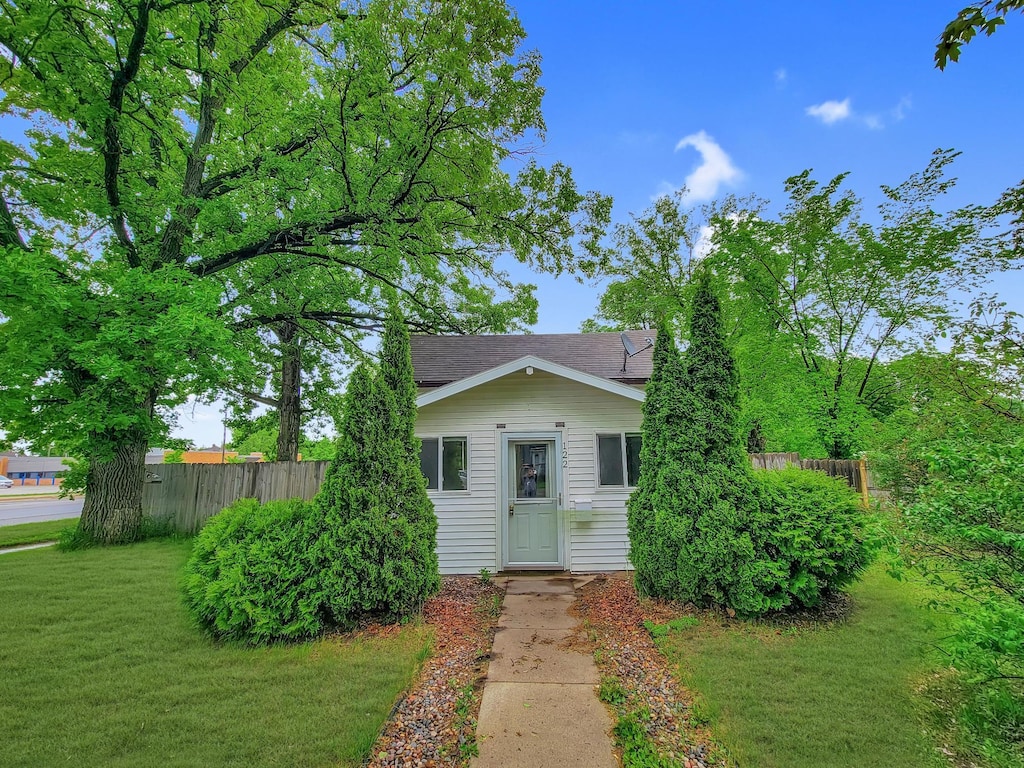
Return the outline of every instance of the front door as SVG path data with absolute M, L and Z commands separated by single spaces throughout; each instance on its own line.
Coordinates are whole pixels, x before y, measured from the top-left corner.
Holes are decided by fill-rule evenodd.
M 555 439 L 511 440 L 507 442 L 506 460 L 507 534 L 507 565 L 513 567 L 561 567 L 559 539 L 558 502 L 559 498 L 558 467 Z

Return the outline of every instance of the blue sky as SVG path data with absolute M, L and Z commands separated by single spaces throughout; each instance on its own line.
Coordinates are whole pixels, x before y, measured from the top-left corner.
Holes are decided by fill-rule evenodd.
M 849 185 L 870 204 L 878 202 L 879 184 L 895 185 L 925 166 L 935 148 L 956 148 L 963 153 L 953 169 L 960 181 L 950 205 L 994 201 L 1002 191 L 1024 179 L 1024 105 L 1019 72 L 1024 59 L 1024 17 L 1014 17 L 991 38 L 977 39 L 965 48 L 960 62 L 941 72 L 932 65 L 936 37 L 968 0 L 913 2 L 766 2 L 694 3 L 669 0 L 611 4 L 580 0 L 512 0 L 528 36 L 525 47 L 541 51 L 548 140 L 538 149 L 540 163 L 563 161 L 573 168 L 580 189 L 595 189 L 614 197 L 617 222 L 645 209 L 666 186 L 681 186 L 706 160 L 695 144 L 710 152 L 712 162 L 698 175 L 707 194 L 756 194 L 782 206 L 784 179 L 810 167 L 821 181 L 850 170 Z M 538 274 L 514 264 L 514 277 L 538 284 L 539 333 L 573 332 L 596 311 L 600 288 Z M 220 415 L 214 407 L 200 406 L 183 413 L 177 433 L 201 444 L 220 442 Z M 1024 280 L 1015 274 L 998 282 L 1004 299 L 1024 313 Z
M 965 48 L 960 62 L 940 72 L 932 64 L 935 41 L 945 25 L 968 0 L 920 0 L 916 2 L 765 2 L 699 3 L 666 0 L 615 4 L 580 0 L 511 0 L 528 34 L 526 46 L 541 52 L 548 140 L 539 149 L 539 162 L 563 161 L 573 168 L 580 189 L 596 189 L 615 198 L 614 217 L 619 222 L 649 206 L 654 195 L 692 179 L 706 197 L 730 193 L 755 194 L 782 205 L 784 179 L 810 167 L 820 181 L 850 170 L 849 187 L 873 204 L 880 184 L 896 184 L 925 166 L 933 149 L 953 147 L 963 152 L 953 171 L 961 181 L 950 204 L 987 203 L 1024 177 L 1024 106 L 1019 72 L 1024 61 L 1024 16 L 1017 14 L 991 38 L 977 39 Z M 533 273 L 517 265 L 512 268 L 516 279 L 538 284 L 540 316 L 534 332 L 572 332 L 595 312 L 600 288 Z M 182 407 L 178 434 L 205 446 L 221 440 L 221 417 L 217 406 Z M 1024 313 L 1024 279 L 1016 274 L 999 280 L 999 291 L 1012 307 Z
M 621 221 L 651 205 L 651 197 L 692 177 L 705 195 L 755 194 L 782 206 L 784 179 L 810 167 L 820 181 L 850 170 L 848 185 L 870 205 L 879 201 L 879 184 L 895 185 L 925 166 L 933 149 L 951 147 L 963 152 L 952 173 L 961 180 L 949 204 L 988 203 L 1024 177 L 1024 108 L 1020 76 L 1024 55 L 1024 16 L 1014 15 L 993 37 L 977 39 L 964 48 L 961 61 L 941 72 L 932 65 L 936 37 L 968 0 L 916 2 L 743 2 L 721 3 L 647 2 L 609 4 L 568 0 L 512 0 L 528 35 L 527 46 L 541 52 L 548 141 L 540 148 L 540 160 L 569 163 L 582 189 L 597 189 L 615 198 L 614 218 Z M 599 290 L 564 277 L 558 279 L 515 270 L 517 278 L 537 283 L 541 314 L 535 332 L 572 332 L 595 311 Z M 1015 274 L 999 281 L 1001 294 L 1014 308 L 1024 312 L 1024 281 Z

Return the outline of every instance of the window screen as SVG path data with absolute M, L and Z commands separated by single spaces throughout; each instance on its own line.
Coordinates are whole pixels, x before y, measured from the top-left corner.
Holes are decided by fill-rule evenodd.
M 421 444 L 420 461 L 421 471 L 427 480 L 427 488 L 435 490 L 439 487 L 438 480 L 439 469 L 438 442 L 438 438 L 429 438 L 422 440 Z
M 623 486 L 622 435 L 598 435 L 599 473 L 599 484 L 603 486 Z
M 640 472 L 640 460 L 641 436 L 637 434 L 630 435 L 626 434 L 625 439 L 627 476 L 628 486 L 636 487 Z
M 463 438 L 443 438 L 442 476 L 443 490 L 466 490 L 468 486 L 467 467 L 467 440 Z

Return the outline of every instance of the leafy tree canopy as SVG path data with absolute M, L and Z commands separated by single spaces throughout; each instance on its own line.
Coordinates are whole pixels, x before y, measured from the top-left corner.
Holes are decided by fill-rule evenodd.
M 941 36 L 934 55 L 937 68 L 944 69 L 950 61 L 958 62 L 962 46 L 967 44 L 980 32 L 990 37 L 1005 21 L 1006 17 L 1013 11 L 1024 11 L 1024 0 L 985 0 L 980 3 L 963 8 L 953 20 L 948 23 Z
M 589 272 L 611 209 L 607 197 L 580 193 L 565 165 L 544 167 L 526 158 L 514 179 L 504 169 L 504 161 L 529 154 L 529 143 L 543 137 L 539 55 L 518 50 L 525 32 L 506 4 L 381 0 L 375 2 L 151 0 L 65 4 L 32 0 L 3 6 L 0 35 L 5 61 L 2 109 L 33 121 L 24 142 L 0 141 L 0 265 L 7 281 L 0 302 L 0 348 L 6 360 L 0 418 L 12 437 L 64 444 L 91 462 L 83 525 L 103 540 L 129 540 L 138 529 L 144 448 L 166 435 L 169 409 L 191 393 L 223 390 L 226 370 L 237 380 L 258 381 L 260 358 L 237 332 L 283 303 L 290 313 L 360 313 L 381 290 L 422 297 L 433 307 L 462 287 L 465 301 L 476 307 L 509 284 L 493 263 L 503 253 L 543 270 Z M 529 318 L 528 287 L 514 287 L 511 298 Z M 314 298 L 324 283 L 338 288 L 325 309 Z

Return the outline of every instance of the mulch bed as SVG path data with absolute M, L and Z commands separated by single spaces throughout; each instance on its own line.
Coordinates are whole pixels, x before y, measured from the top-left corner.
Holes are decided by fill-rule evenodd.
M 656 601 L 639 600 L 630 578 L 601 575 L 577 591 L 577 600 L 570 610 L 583 620 L 577 633 L 578 642 L 592 644 L 602 651 L 596 657 L 602 676 L 615 678 L 627 695 L 627 700 L 617 707 L 620 715 L 647 710 L 651 717 L 640 719 L 650 741 L 667 763 L 692 768 L 708 768 L 725 764 L 716 757 L 713 739 L 708 731 L 690 722 L 691 693 L 675 680 L 664 655 L 657 648 L 643 621 L 663 624 L 681 615 L 680 607 Z
M 434 631 L 433 649 L 414 686 L 396 706 L 371 752 L 367 765 L 371 768 L 452 768 L 465 765 L 475 743 L 476 718 L 480 700 L 479 692 L 498 617 L 492 610 L 504 590 L 492 582 L 484 583 L 479 578 L 466 576 L 447 576 L 443 578 L 441 592 L 424 605 L 424 620 Z

